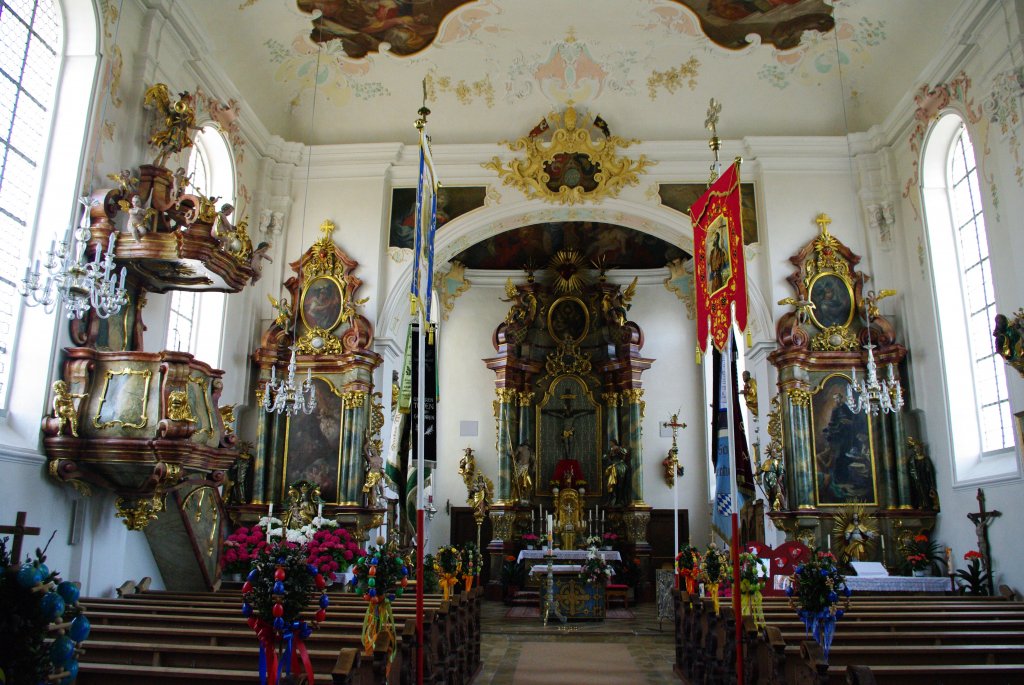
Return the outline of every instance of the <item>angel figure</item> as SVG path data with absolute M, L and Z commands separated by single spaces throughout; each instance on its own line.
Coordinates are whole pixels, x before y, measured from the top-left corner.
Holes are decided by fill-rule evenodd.
M 107 175 L 107 178 L 117 183 L 119 187 L 121 197 L 131 196 L 135 192 L 140 179 L 134 175 L 131 169 L 126 168 L 117 173 L 111 173 Z
M 505 319 L 507 325 L 515 327 L 528 327 L 534 320 L 537 309 L 537 298 L 532 292 L 519 290 L 513 283 L 510 277 L 506 280 L 505 292 L 508 299 L 501 299 L 502 302 L 508 302 L 513 303 Z
M 799 300 L 793 297 L 788 297 L 778 301 L 778 305 L 789 305 L 794 307 L 796 311 L 797 323 L 802 326 L 806 323 L 810 315 L 810 312 L 816 308 L 814 302 L 807 300 Z
M 897 294 L 896 289 L 884 289 L 875 294 L 873 291 L 868 293 L 864 298 L 867 311 L 868 323 L 869 323 L 880 316 L 880 311 L 878 306 L 878 302 L 886 298 Z
M 177 102 L 172 103 L 169 89 L 165 84 L 157 83 L 147 90 L 144 97 L 144 108 L 155 109 L 164 117 L 163 128 L 158 128 L 147 142 L 160 151 L 153 164 L 162 168 L 170 156 L 192 146 L 191 131 L 199 129 L 195 125 L 195 109 L 192 95 L 186 91 L 181 93 Z
M 233 205 L 229 203 L 223 203 L 211 228 L 210 235 L 217 240 L 224 250 L 231 252 L 231 243 L 235 238 L 236 228 L 232 223 L 230 219 L 234 209 Z
M 635 296 L 638 280 L 636 276 L 627 288 L 623 291 L 606 291 L 602 297 L 601 306 L 605 321 L 610 325 L 620 329 L 626 322 L 626 315 L 631 306 L 631 300 Z
M 267 254 L 272 246 L 269 242 L 262 241 L 252 253 L 249 260 L 249 265 L 253 272 L 253 275 L 250 282 L 254 284 L 259 281 L 262 276 L 263 260 L 273 263 L 273 259 Z
M 54 417 L 58 420 L 57 436 L 61 434 L 65 423 L 68 423 L 73 437 L 78 437 L 78 412 L 73 399 L 84 399 L 89 393 L 77 394 L 68 392 L 68 386 L 65 380 L 56 380 L 52 387 L 54 393 L 53 404 Z
M 277 315 L 273 323 L 287 333 L 290 323 L 292 319 L 292 313 L 290 305 L 287 299 L 283 297 L 279 300 L 268 294 L 268 298 L 273 308 Z
M 135 241 L 140 241 L 142 236 L 149 232 L 157 213 L 150 205 L 153 191 L 151 187 L 148 199 L 144 201 L 138 193 L 132 194 L 130 203 L 122 199 L 118 201 L 119 207 L 128 214 L 127 225 Z
M 174 172 L 172 176 L 171 197 L 175 207 L 180 206 L 180 201 L 187 189 L 191 184 L 191 176 L 188 175 L 184 167 L 178 167 Z

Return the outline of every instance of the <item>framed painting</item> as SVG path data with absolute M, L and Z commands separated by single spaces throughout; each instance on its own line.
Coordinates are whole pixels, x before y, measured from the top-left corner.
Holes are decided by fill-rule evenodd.
M 300 480 L 305 480 L 318 484 L 324 501 L 336 504 L 339 490 L 339 469 L 341 454 L 341 396 L 332 383 L 326 378 L 314 376 L 313 382 L 317 405 L 316 409 L 308 415 L 301 412 L 287 419 L 285 442 L 284 469 L 281 497 L 286 498 L 287 484 Z
M 589 331 L 590 320 L 589 311 L 585 304 L 578 298 L 571 296 L 564 296 L 553 302 L 548 311 L 547 323 L 549 335 L 557 341 L 567 339 L 577 344 L 581 343 Z
M 345 299 L 345 289 L 343 284 L 332 275 L 321 275 L 311 280 L 306 286 L 301 296 L 300 309 L 303 323 L 308 329 L 316 328 L 331 331 L 341 323 L 343 316 L 343 306 Z
M 876 473 L 871 424 L 866 413 L 855 413 L 846 405 L 845 398 L 851 379 L 845 374 L 833 373 L 825 377 L 814 392 L 811 399 L 812 442 L 814 460 L 816 501 L 819 506 L 840 506 L 854 504 L 877 505 Z
M 707 187 L 705 183 L 689 183 L 685 184 L 659 184 L 658 188 L 661 204 L 677 211 L 687 214 L 693 203 L 706 191 Z M 758 228 L 755 189 L 754 183 L 741 183 L 741 215 L 743 226 L 743 240 L 745 246 L 758 242 Z
M 707 289 L 712 295 L 726 286 L 732 276 L 732 267 L 730 255 L 728 248 L 728 224 L 724 215 L 720 215 L 711 225 L 705 239 L 705 253 L 707 282 Z
M 833 272 L 824 272 L 815 276 L 808 287 L 809 299 L 815 306 L 810 312 L 810 316 L 815 324 L 822 329 L 838 326 L 847 327 L 852 322 L 854 313 L 854 296 L 852 288 L 849 282 Z
M 410 249 L 414 247 L 416 188 L 393 188 L 392 196 L 388 247 L 393 247 Z M 487 187 L 479 186 L 472 187 L 445 187 L 439 190 L 437 196 L 437 214 L 436 223 L 438 229 L 447 222 L 475 209 L 484 206 Z

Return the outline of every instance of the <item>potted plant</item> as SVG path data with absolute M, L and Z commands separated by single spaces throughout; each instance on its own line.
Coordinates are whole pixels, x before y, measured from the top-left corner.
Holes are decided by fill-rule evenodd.
M 527 549 L 531 550 L 535 549 L 539 541 L 539 537 L 535 533 L 530 532 L 522 535 L 522 539 Z
M 267 547 L 267 536 L 265 530 L 257 525 L 252 527 L 241 526 L 234 530 L 225 540 L 222 547 L 221 559 L 222 571 L 230 580 L 241 582 L 243 578 L 249 571 L 253 563 L 258 557 L 260 552 Z
M 311 538 L 306 544 L 308 556 L 307 562 L 317 567 L 329 584 L 337 580 L 337 574 L 344 572 L 360 557 L 365 555 L 365 551 L 355 542 L 348 531 L 342 527 L 335 528 L 323 528 L 313 533 Z
M 613 569 L 604 559 L 592 549 L 588 551 L 587 557 L 583 564 L 579 574 L 580 581 L 590 584 L 605 584 L 611 577 L 613 573 Z
M 958 581 L 958 590 L 959 594 L 982 595 L 987 595 L 990 572 L 981 569 L 982 556 L 979 551 L 971 550 L 964 555 L 964 559 L 968 562 L 968 569 L 958 569 L 954 574 Z
M 922 576 L 929 575 L 933 568 L 933 564 L 942 558 L 941 553 L 942 549 L 938 542 L 929 538 L 926 534 L 918 534 L 907 543 L 904 549 L 904 559 L 900 570 L 907 575 Z
M 603 545 L 605 550 L 612 550 L 619 538 L 617 534 L 613 532 L 605 532 L 602 537 Z

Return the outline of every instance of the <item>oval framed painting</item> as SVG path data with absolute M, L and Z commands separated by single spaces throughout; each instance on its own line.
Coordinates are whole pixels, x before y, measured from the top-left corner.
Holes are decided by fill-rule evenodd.
M 574 343 L 579 344 L 586 336 L 589 331 L 590 323 L 590 316 L 588 308 L 579 298 L 572 296 L 561 296 L 548 309 L 547 324 L 549 334 L 557 341 L 567 339 Z
M 343 316 L 343 308 L 345 291 L 343 284 L 334 277 L 329 275 L 321 275 L 311 280 L 305 287 L 301 296 L 300 307 L 302 321 L 307 328 L 319 328 L 330 332 L 340 324 Z
M 818 274 L 811 282 L 808 291 L 810 300 L 815 306 L 810 312 L 811 319 L 819 328 L 824 329 L 835 326 L 849 326 L 854 316 L 854 295 L 850 283 L 831 271 Z

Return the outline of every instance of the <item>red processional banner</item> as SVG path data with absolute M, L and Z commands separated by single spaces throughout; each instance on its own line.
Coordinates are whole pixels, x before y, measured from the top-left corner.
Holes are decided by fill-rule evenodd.
M 733 314 L 731 305 L 735 305 L 735 320 L 740 330 L 745 331 L 747 322 L 747 303 L 740 188 L 739 160 L 732 164 L 689 209 L 694 232 L 694 265 L 698 345 L 701 352 L 705 352 L 709 333 L 715 347 L 720 351 L 727 345 Z

